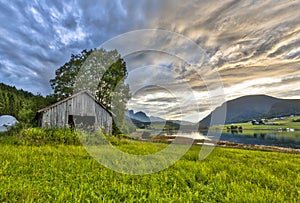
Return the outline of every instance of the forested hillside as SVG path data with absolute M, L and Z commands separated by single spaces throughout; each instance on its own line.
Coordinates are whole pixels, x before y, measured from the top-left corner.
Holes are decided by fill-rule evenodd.
M 245 96 L 229 101 L 225 102 L 222 107 L 226 106 L 227 110 L 225 124 L 245 122 L 254 119 L 271 118 L 284 116 L 295 115 L 300 115 L 300 100 L 294 99 L 295 100 L 289 99 L 282 99 L 269 96 L 265 95 L 248 95 L 250 96 Z M 218 107 L 209 115 L 199 122 L 202 124 L 208 126 L 210 125 L 211 117 L 212 114 L 218 115 L 222 108 Z M 216 124 L 222 124 L 221 122 Z
M 9 86 L 2 83 L 0 83 L 0 115 L 11 115 L 17 118 L 17 120 L 21 121 L 25 123 L 31 123 L 35 122 L 33 121 L 35 114 L 37 110 L 46 106 L 51 103 L 51 97 L 44 98 L 43 96 L 39 95 L 35 95 L 29 92 L 23 90 L 19 90 L 14 87 Z

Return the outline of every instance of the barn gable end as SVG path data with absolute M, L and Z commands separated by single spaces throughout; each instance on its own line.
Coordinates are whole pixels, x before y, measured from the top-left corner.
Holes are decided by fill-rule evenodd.
M 40 110 L 37 112 L 38 124 L 39 127 L 56 127 L 60 128 L 73 127 L 92 127 L 96 129 L 103 129 L 106 133 L 111 134 L 112 132 L 112 113 L 105 108 L 102 104 L 98 103 L 92 95 L 86 91 L 82 91 L 52 105 Z

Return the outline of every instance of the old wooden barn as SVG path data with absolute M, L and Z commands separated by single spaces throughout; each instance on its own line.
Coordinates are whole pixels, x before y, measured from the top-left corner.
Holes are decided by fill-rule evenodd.
M 82 127 L 86 128 L 101 129 L 110 135 L 112 132 L 112 113 L 108 110 L 93 97 L 90 93 L 86 91 L 82 91 L 71 96 L 52 105 L 42 109 L 37 112 L 37 119 L 39 127 L 57 127 L 61 128 L 68 127 L 78 128 Z

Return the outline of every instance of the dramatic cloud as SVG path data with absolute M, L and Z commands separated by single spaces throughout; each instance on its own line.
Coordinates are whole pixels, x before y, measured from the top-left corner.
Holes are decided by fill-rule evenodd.
M 148 28 L 153 29 L 157 28 L 172 31 L 183 35 L 197 43 L 204 51 L 206 56 L 205 65 L 219 74 L 223 83 L 226 100 L 233 99 L 247 94 L 264 94 L 284 98 L 300 98 L 300 2 L 291 0 L 284 1 L 278 0 L 248 0 L 244 1 L 230 0 L 223 1 L 219 0 L 206 1 L 202 0 L 151 0 L 133 1 L 127 0 L 73 1 L 20 1 L 14 0 L 9 2 L 0 0 L 0 33 L 1 37 L 0 46 L 0 81 L 35 93 L 40 92 L 45 95 L 51 92 L 49 80 L 54 77 L 54 71 L 67 61 L 71 54 L 78 53 L 84 49 L 94 48 L 113 37 L 129 31 Z M 184 117 L 195 121 L 205 116 L 218 105 L 214 98 L 220 96 L 220 88 L 214 77 L 210 77 L 208 71 L 203 66 L 197 67 L 191 65 L 169 53 L 148 51 L 136 53 L 126 56 L 129 72 L 128 80 L 135 95 L 130 102 L 129 107 L 138 110 L 142 110 L 155 116 L 178 119 Z M 181 41 L 166 40 L 159 38 L 144 42 L 154 47 L 165 43 L 168 50 L 173 49 L 173 53 L 184 52 L 180 56 L 184 58 L 194 56 L 195 50 L 184 47 Z M 215 89 L 212 93 L 207 91 L 207 82 Z M 131 43 L 143 40 L 143 35 L 134 39 Z M 190 104 L 196 100 L 195 106 Z M 190 60 L 198 61 L 197 57 Z
M 278 1 L 274 0 L 264 1 L 222 1 L 218 0 L 208 1 L 200 1 L 196 0 L 186 1 L 177 1 L 164 1 L 163 12 L 158 21 L 154 21 L 152 25 L 180 33 L 190 38 L 199 44 L 202 48 L 206 50 L 208 55 L 208 65 L 213 69 L 219 72 L 224 85 L 224 91 L 226 100 L 233 99 L 248 94 L 266 94 L 283 98 L 300 98 L 299 92 L 300 60 L 300 16 L 299 12 L 300 6 L 300 1 Z M 206 90 L 205 84 L 193 72 L 188 70 L 184 75 L 186 80 L 189 81 L 199 98 L 206 100 L 213 100 L 204 93 Z M 215 108 L 213 103 L 210 108 Z
M 116 1 L 105 0 L 97 1 L 58 1 L 54 0 L 48 1 L 20 1 L 14 0 L 9 2 L 2 0 L 0 2 L 0 19 L 1 23 L 0 32 L 1 39 L 0 44 L 0 81 L 21 88 L 28 90 L 34 93 L 39 92 L 46 94 L 50 93 L 49 79 L 54 78 L 54 71 L 62 65 L 70 58 L 71 54 L 78 53 L 84 49 L 89 49 L 97 47 L 105 41 L 117 35 L 133 30 L 148 27 L 147 19 L 159 11 L 159 4 L 155 1 L 151 1 L 151 4 L 146 1 L 141 1 L 137 2 L 120 0 Z

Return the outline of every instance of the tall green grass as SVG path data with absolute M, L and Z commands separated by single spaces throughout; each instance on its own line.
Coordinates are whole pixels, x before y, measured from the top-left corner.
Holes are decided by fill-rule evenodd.
M 300 202 L 300 155 L 270 152 L 244 150 L 240 149 L 216 148 L 210 156 L 203 161 L 198 161 L 199 146 L 193 146 L 183 158 L 169 168 L 154 174 L 142 176 L 136 176 L 121 174 L 113 171 L 102 166 L 89 155 L 82 146 L 56 144 L 52 145 L 47 144 L 38 146 L 30 145 L 13 145 L 0 143 L 0 202 Z M 117 140 L 117 147 L 123 151 L 138 154 L 147 154 L 155 152 L 165 147 L 165 144 L 157 143 L 144 143 L 126 140 L 127 141 Z
M 62 129 L 48 128 L 50 129 L 44 128 L 30 128 L 28 129 L 24 129 L 19 132 L 16 136 L 17 140 L 19 144 L 31 145 L 58 144 L 62 144 L 71 145 L 69 144 L 75 145 L 79 145 L 81 144 L 76 133 L 73 130 L 69 129 Z
M 17 127 L 7 132 L 0 133 L 0 141 L 7 144 L 26 145 L 40 146 L 41 145 L 55 145 L 59 144 L 70 145 L 82 145 L 82 141 L 85 144 L 100 144 L 96 141 L 103 140 L 96 136 L 99 136 L 108 139 L 113 143 L 117 145 L 120 139 L 121 138 L 112 137 L 108 136 L 101 132 L 88 133 L 83 131 L 78 130 L 74 130 L 67 128 L 62 129 L 58 128 L 22 128 Z

